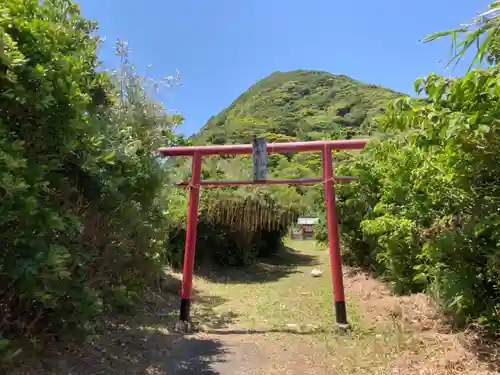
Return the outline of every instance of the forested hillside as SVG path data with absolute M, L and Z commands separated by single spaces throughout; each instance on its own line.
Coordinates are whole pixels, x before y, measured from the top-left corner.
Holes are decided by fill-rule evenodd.
M 235 143 L 248 143 L 254 135 L 265 137 L 270 141 L 297 140 L 314 140 L 336 138 L 346 128 L 360 128 L 367 133 L 373 118 L 383 112 L 389 101 L 401 95 L 385 88 L 360 82 L 343 75 L 335 75 L 320 71 L 299 70 L 286 72 L 276 72 L 254 84 L 227 108 L 210 119 L 204 127 L 194 137 L 195 143 L 212 143 L 216 144 Z
M 316 71 L 300 70 L 282 73 L 276 72 L 258 82 L 247 90 L 226 109 L 210 119 L 200 131 L 191 138 L 194 144 L 211 144 L 249 143 L 254 135 L 265 138 L 270 142 L 346 138 L 370 133 L 373 126 L 372 120 L 386 109 L 390 101 L 402 95 L 384 88 L 359 82 L 345 76 Z M 248 226 L 246 221 L 239 222 L 246 212 L 266 217 L 265 221 L 275 217 L 287 217 L 279 232 L 263 234 L 273 246 L 266 246 L 266 255 L 279 242 L 282 235 L 287 232 L 288 224 L 300 214 L 322 214 L 324 210 L 322 184 L 314 186 L 278 186 L 242 187 L 227 189 L 205 189 L 202 195 L 201 223 L 200 227 L 204 234 L 198 244 L 203 256 L 211 256 L 215 261 L 233 264 L 244 264 L 252 260 L 257 249 L 262 247 L 261 237 L 254 224 Z M 301 178 L 321 175 L 321 162 L 319 154 L 302 153 L 298 154 L 271 154 L 269 158 L 269 178 Z M 250 156 L 205 158 L 202 170 L 204 179 L 249 179 L 252 173 Z M 190 160 L 180 159 L 172 161 L 171 165 L 176 171 L 179 180 L 186 180 L 190 174 Z M 171 237 L 175 239 L 176 254 L 181 255 L 184 233 L 182 228 L 174 228 Z M 207 225 L 214 220 L 213 212 L 224 212 L 224 219 L 218 223 L 225 227 Z M 183 193 L 178 194 L 179 203 L 178 207 L 185 207 L 186 201 Z M 184 224 L 186 214 L 184 208 L 177 214 L 183 219 L 178 222 Z M 269 226 L 263 219 L 258 217 L 259 225 Z M 225 250 L 213 254 L 214 248 Z M 231 239 L 230 245 L 226 239 L 228 235 Z

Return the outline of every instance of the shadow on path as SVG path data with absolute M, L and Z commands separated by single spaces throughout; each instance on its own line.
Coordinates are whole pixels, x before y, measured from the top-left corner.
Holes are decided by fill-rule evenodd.
M 207 279 L 213 282 L 222 283 L 229 283 L 246 284 L 268 282 L 276 281 L 295 273 L 302 272 L 296 268 L 306 266 L 313 267 L 318 265 L 319 261 L 317 256 L 302 253 L 284 245 L 277 254 L 271 257 L 259 259 L 257 263 L 251 266 L 243 268 L 225 267 L 227 268 L 218 267 L 214 267 L 200 271 L 198 275 Z
M 101 374 L 105 375 L 152 374 L 159 375 L 180 374 L 191 375 L 200 374 L 213 375 L 220 374 L 211 366 L 215 363 L 225 361 L 226 350 L 218 340 L 210 339 L 202 339 L 174 334 L 163 333 L 158 331 L 149 332 L 141 329 L 115 327 L 115 329 L 108 328 L 106 334 L 101 337 L 99 341 L 88 347 L 83 353 L 60 360 L 56 364 L 45 361 L 47 373 L 53 374 L 94 375 Z
M 306 328 L 276 328 L 261 330 L 224 330 L 214 329 L 204 330 L 203 333 L 223 336 L 228 335 L 263 335 L 271 333 L 277 333 L 295 335 L 317 335 L 318 333 L 329 332 L 324 329 L 320 329 L 310 328 L 304 327 Z
M 107 320 L 94 341 L 82 347 L 75 345 L 70 347 L 54 344 L 32 363 L 25 363 L 7 375 L 167 375 L 215 375 L 219 374 L 216 366 L 227 361 L 228 350 L 219 339 L 179 334 L 171 331 L 177 320 L 179 297 L 175 295 L 166 293 L 150 293 L 139 311 L 132 317 L 120 317 Z M 197 298 L 196 309 L 193 313 L 197 320 L 207 323 L 210 328 L 215 329 L 225 328 L 233 321 L 234 315 L 215 315 L 211 309 L 225 301 L 219 297 L 205 297 L 201 296 Z

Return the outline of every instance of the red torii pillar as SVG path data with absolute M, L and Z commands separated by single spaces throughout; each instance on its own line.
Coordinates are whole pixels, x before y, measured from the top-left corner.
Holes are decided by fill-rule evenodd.
M 177 185 L 183 187 L 190 187 L 189 200 L 182 284 L 180 311 L 180 322 L 186 324 L 190 321 L 190 311 L 198 216 L 199 195 L 201 186 L 221 186 L 267 184 L 308 184 L 323 183 L 324 187 L 328 234 L 328 244 L 332 277 L 334 306 L 337 325 L 344 326 L 348 325 L 345 301 L 337 216 L 336 209 L 335 186 L 334 182 L 350 181 L 356 179 L 352 177 L 334 176 L 332 150 L 358 150 L 364 148 L 369 140 L 353 139 L 349 140 L 337 140 L 283 143 L 272 143 L 267 145 L 267 152 L 322 152 L 323 176 L 319 178 L 264 180 L 227 181 L 201 181 L 201 174 L 202 157 L 216 155 L 232 155 L 251 154 L 253 150 L 252 144 L 192 146 L 180 146 L 158 149 L 159 154 L 164 157 L 181 156 L 192 156 L 192 173 L 191 180 Z

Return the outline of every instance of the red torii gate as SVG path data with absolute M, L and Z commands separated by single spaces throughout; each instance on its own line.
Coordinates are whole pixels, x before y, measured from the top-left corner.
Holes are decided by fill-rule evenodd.
M 332 150 L 358 150 L 364 148 L 369 140 L 356 139 L 352 140 L 337 140 L 283 143 L 275 143 L 267 144 L 267 152 L 283 153 L 288 152 L 322 152 L 323 177 L 313 178 L 265 180 L 226 181 L 213 180 L 209 181 L 201 181 L 201 174 L 202 156 L 251 154 L 253 150 L 252 144 L 192 146 L 178 146 L 158 149 L 159 154 L 164 157 L 177 156 L 192 156 L 192 175 L 190 181 L 177 184 L 181 187 L 190 187 L 189 200 L 181 295 L 180 314 L 180 323 L 187 325 L 190 319 L 190 311 L 198 215 L 199 194 L 201 186 L 211 187 L 236 185 L 305 184 L 323 183 L 324 187 L 328 234 L 328 244 L 330 259 L 336 320 L 338 325 L 345 327 L 348 323 L 345 302 L 337 215 L 334 182 L 352 181 L 355 177 L 334 176 Z

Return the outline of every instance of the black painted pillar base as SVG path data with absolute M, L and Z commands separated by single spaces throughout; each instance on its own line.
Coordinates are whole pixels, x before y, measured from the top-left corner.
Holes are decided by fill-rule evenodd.
M 181 301 L 181 305 L 179 317 L 179 321 L 175 324 L 174 332 L 184 333 L 190 333 L 191 331 L 190 314 L 191 304 L 191 300 L 186 298 L 182 298 Z
M 190 333 L 191 329 L 190 318 L 190 308 L 191 300 L 189 299 L 181 299 L 179 320 L 176 324 L 174 330 L 177 332 L 185 334 Z
M 344 329 L 348 329 L 349 325 L 347 321 L 347 315 L 345 301 L 338 301 L 336 302 L 335 303 L 335 308 L 336 322 L 338 327 Z
M 180 313 L 179 320 L 182 321 L 189 322 L 190 320 L 190 312 L 191 300 L 189 299 L 181 299 L 180 309 Z

